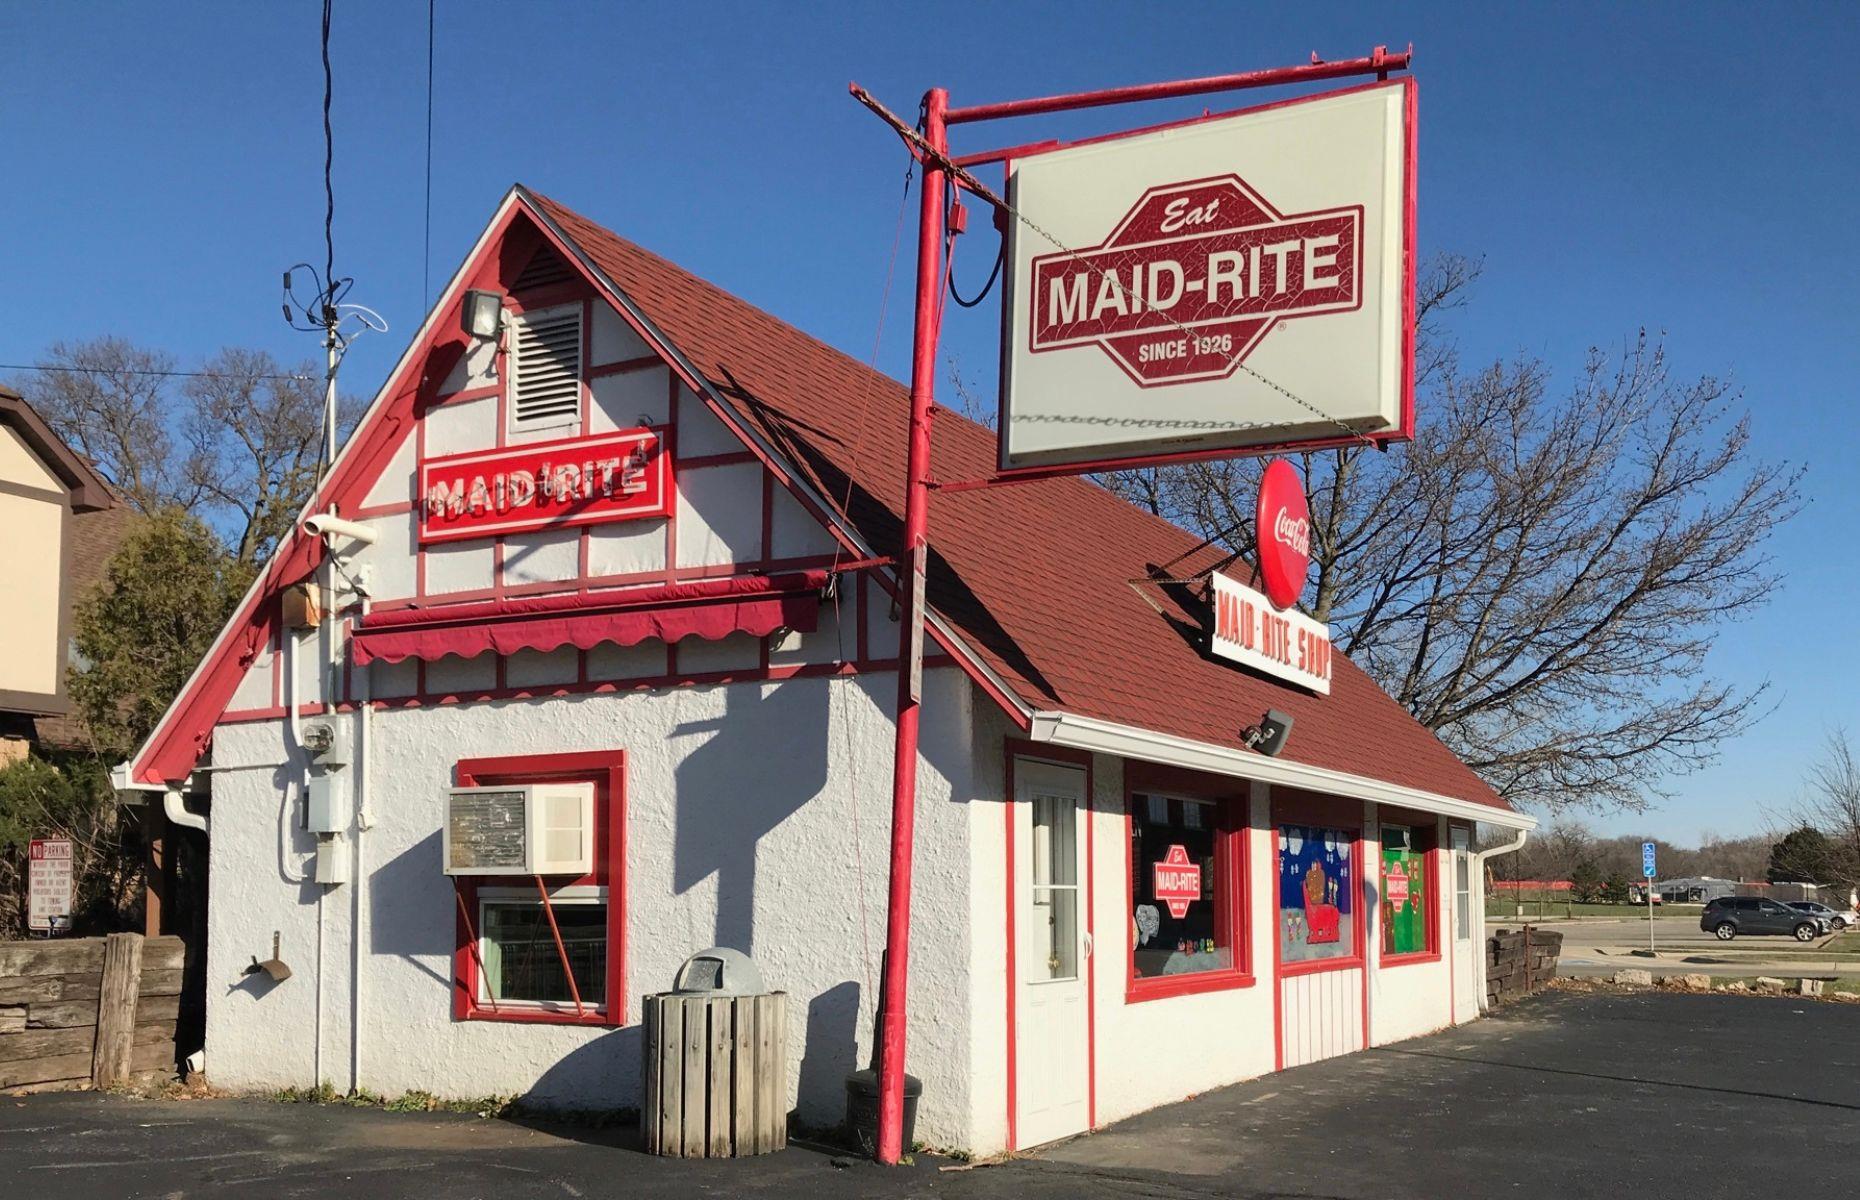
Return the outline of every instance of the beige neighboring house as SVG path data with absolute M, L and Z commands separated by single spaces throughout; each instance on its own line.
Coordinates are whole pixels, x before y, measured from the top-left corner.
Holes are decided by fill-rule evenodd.
M 66 680 L 70 651 L 73 606 L 82 591 L 99 577 L 133 517 L 115 498 L 106 482 L 16 393 L 0 385 L 0 570 L 5 573 L 0 592 L 0 764 L 18 760 L 35 744 L 73 745 L 82 739 L 82 727 L 70 719 Z

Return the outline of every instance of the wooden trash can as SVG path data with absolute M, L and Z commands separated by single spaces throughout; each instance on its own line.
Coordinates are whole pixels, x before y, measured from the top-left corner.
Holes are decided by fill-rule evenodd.
M 785 1148 L 787 1117 L 787 994 L 778 992 L 744 995 L 665 993 L 645 997 L 642 1124 L 645 1146 L 649 1153 L 675 1157 L 739 1157 L 773 1152 Z

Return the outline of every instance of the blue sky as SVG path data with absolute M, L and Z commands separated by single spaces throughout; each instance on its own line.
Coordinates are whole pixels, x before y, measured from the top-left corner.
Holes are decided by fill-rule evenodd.
M 1726 629 L 1711 670 L 1736 681 L 1771 680 L 1780 706 L 1650 816 L 1601 820 L 1607 831 L 1651 831 L 1678 841 L 1754 830 L 1798 792 L 1803 768 L 1833 726 L 1860 728 L 1860 640 L 1839 616 L 1860 583 L 1860 472 L 1844 459 L 1860 392 L 1860 311 L 1852 282 L 1860 239 L 1849 211 L 1860 186 L 1860 107 L 1846 78 L 1860 50 L 1860 24 L 1843 5 L 1268 6 L 845 5 L 809 18 L 801 7 L 438 2 L 430 277 L 440 287 L 513 180 L 556 197 L 860 357 L 870 354 L 905 160 L 894 139 L 845 96 L 855 78 L 903 113 L 934 83 L 963 103 L 1269 66 L 1414 43 L 1421 91 L 1421 247 L 1484 256 L 1485 277 L 1452 328 L 1468 358 L 1540 355 L 1566 378 L 1590 345 L 1618 346 L 1642 327 L 1663 332 L 1679 373 L 1727 375 L 1743 389 L 1762 456 L 1807 464 L 1805 509 L 1772 546 L 1787 581 L 1758 619 Z M 51 340 L 116 333 L 193 360 L 223 345 L 265 346 L 287 360 L 315 353 L 313 338 L 286 329 L 276 307 L 280 269 L 322 255 L 319 5 L 293 4 L 13 4 L 0 11 L 0 282 L 7 290 L 0 363 L 30 362 Z M 335 2 L 337 266 L 394 329 L 359 343 L 344 371 L 347 389 L 371 393 L 423 313 L 426 5 Z M 1098 131 L 1199 110 L 1184 104 L 958 130 L 957 149 Z M 993 348 L 973 322 L 951 329 L 948 364 L 991 395 Z M 909 229 L 880 362 L 901 375 L 909 349 Z M 971 289 L 987 253 L 970 248 Z

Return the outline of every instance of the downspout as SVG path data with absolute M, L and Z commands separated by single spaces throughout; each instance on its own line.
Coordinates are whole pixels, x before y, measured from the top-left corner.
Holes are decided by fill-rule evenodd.
M 1526 844 L 1530 830 L 1519 830 L 1515 839 L 1499 846 L 1475 853 L 1471 856 L 1473 868 L 1477 873 L 1480 902 L 1478 908 L 1480 937 L 1476 940 L 1480 949 L 1477 956 L 1478 968 L 1477 993 L 1481 1012 L 1486 1011 L 1486 955 L 1483 949 L 1486 939 L 1486 919 L 1484 898 L 1485 880 L 1485 865 L 1487 859 L 1518 852 Z
M 285 653 L 285 700 L 291 737 L 290 757 L 298 775 L 299 794 L 307 805 L 308 769 L 307 756 L 303 755 L 303 738 L 298 685 L 298 659 L 303 650 L 296 629 L 282 629 Z M 322 1067 L 325 926 L 324 917 L 324 897 L 327 889 L 318 885 L 316 903 L 316 946 L 313 1009 L 313 1087 L 320 1087 L 323 1082 Z M 313 864 L 307 873 L 314 878 Z
M 167 788 L 164 794 L 163 811 L 168 821 L 172 824 L 200 831 L 203 835 L 209 833 L 209 821 L 206 816 L 194 813 L 186 809 L 181 791 L 175 788 Z
M 362 667 L 356 682 L 358 694 L 355 698 L 358 747 L 355 756 L 354 796 L 356 816 L 354 887 L 354 912 L 351 969 L 352 995 L 351 1026 L 351 1092 L 360 1091 L 363 1079 L 364 945 L 368 935 L 368 910 L 365 902 L 368 884 L 364 846 L 365 835 L 375 824 L 370 795 L 372 738 L 372 674 L 370 668 Z M 359 619 L 365 621 L 370 608 L 365 576 L 351 581 L 360 596 Z

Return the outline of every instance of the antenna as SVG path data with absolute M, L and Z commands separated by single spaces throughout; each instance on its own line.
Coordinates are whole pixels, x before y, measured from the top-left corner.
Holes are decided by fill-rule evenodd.
M 354 282 L 351 277 L 336 277 L 333 267 L 333 136 L 331 120 L 333 81 L 330 54 L 332 0 L 324 0 L 321 29 L 321 57 L 325 83 L 322 107 L 322 120 L 325 144 L 324 187 L 326 201 L 325 232 L 326 263 L 321 274 L 310 263 L 298 262 L 282 274 L 283 316 L 292 329 L 322 333 L 326 356 L 323 441 L 318 470 L 319 481 L 327 474 L 336 456 L 338 427 L 337 372 L 348 347 L 365 331 L 387 332 L 387 322 L 370 307 L 345 301 Z M 316 289 L 307 299 L 298 296 L 295 287 L 301 273 L 306 273 Z

